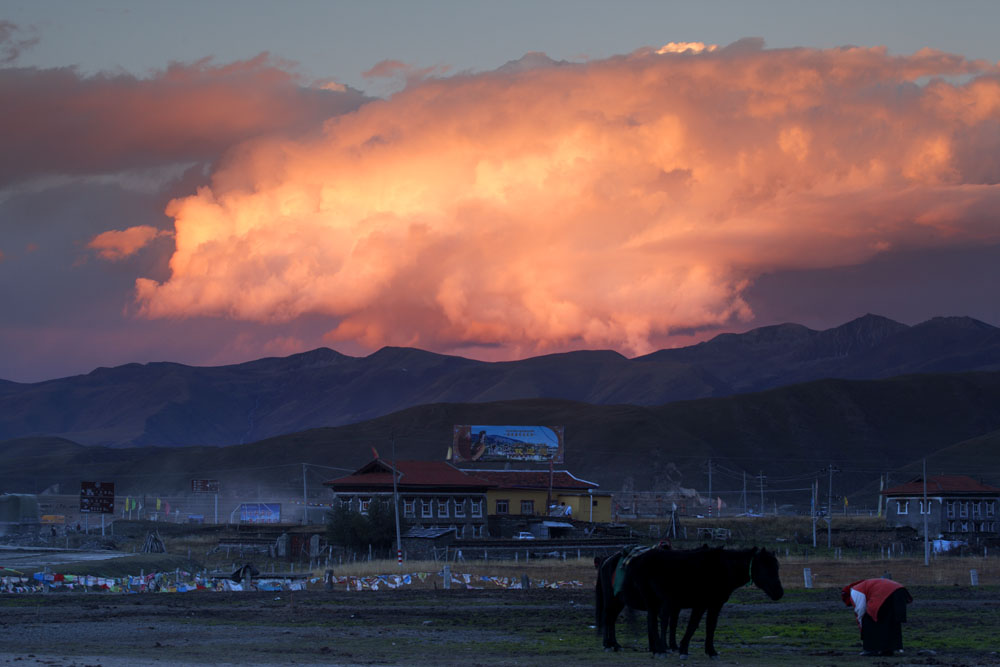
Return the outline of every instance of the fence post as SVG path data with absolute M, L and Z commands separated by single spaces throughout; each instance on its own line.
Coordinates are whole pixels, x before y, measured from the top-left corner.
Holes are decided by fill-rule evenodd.
M 811 568 L 803 568 L 804 583 L 804 587 L 808 589 L 812 587 L 813 582 L 812 577 Z
M 977 569 L 970 569 L 970 578 L 972 586 L 979 586 L 979 577 Z
M 450 589 L 451 579 L 450 565 L 445 564 L 443 568 L 442 574 L 443 578 L 443 589 Z

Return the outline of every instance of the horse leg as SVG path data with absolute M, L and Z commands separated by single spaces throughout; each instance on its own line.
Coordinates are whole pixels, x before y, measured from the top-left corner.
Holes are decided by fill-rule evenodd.
M 672 613 L 671 605 L 667 602 L 664 602 L 660 609 L 660 618 L 659 637 L 660 647 L 665 654 L 668 649 L 668 643 L 667 636 L 669 629 L 669 623 Z
M 654 658 L 666 655 L 666 649 L 661 636 L 660 629 L 660 625 L 658 621 L 658 605 L 654 604 L 649 604 L 647 614 L 647 627 L 649 650 L 653 654 Z
M 617 596 L 605 596 L 605 603 L 603 613 L 603 646 L 606 651 L 618 651 L 622 648 L 616 639 L 615 623 L 625 605 L 618 600 Z
M 713 659 L 718 658 L 718 654 L 714 648 L 714 633 L 716 628 L 719 615 L 721 609 L 721 605 L 714 605 L 708 609 L 706 617 L 706 634 L 705 651 L 708 656 Z
M 669 631 L 670 635 L 669 640 L 669 649 L 672 651 L 678 651 L 678 646 L 676 640 L 676 629 L 679 619 L 680 607 L 673 607 L 670 609 L 669 620 Z
M 692 607 L 690 616 L 685 633 L 681 640 L 679 648 L 680 657 L 685 660 L 688 655 L 688 649 L 690 641 L 698 625 L 705 610 L 705 607 Z

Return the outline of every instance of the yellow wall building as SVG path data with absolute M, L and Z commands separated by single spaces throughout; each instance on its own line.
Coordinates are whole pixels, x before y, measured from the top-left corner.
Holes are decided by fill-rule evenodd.
M 468 473 L 497 485 L 487 491 L 487 515 L 538 516 L 558 516 L 579 521 L 608 522 L 612 520 L 612 497 L 610 493 L 598 492 L 598 484 L 577 478 L 565 470 L 551 471 L 505 470 L 475 470 L 465 469 Z

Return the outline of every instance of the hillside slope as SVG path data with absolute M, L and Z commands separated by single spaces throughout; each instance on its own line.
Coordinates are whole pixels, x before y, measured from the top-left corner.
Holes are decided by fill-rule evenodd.
M 677 402 L 660 406 L 594 405 L 551 398 L 483 403 L 441 403 L 411 408 L 387 416 L 347 426 L 315 429 L 230 447 L 130 448 L 84 447 L 60 440 L 31 438 L 0 443 L 0 483 L 4 489 L 32 492 L 59 482 L 75 489 L 83 478 L 117 480 L 123 493 L 186 491 L 192 478 L 219 477 L 228 492 L 254 497 L 260 486 L 284 488 L 294 497 L 301 487 L 303 462 L 348 471 L 371 459 L 373 447 L 389 458 L 393 439 L 399 458 L 444 459 L 455 423 L 542 424 L 565 426 L 567 469 L 614 492 L 629 484 L 640 490 L 668 489 L 677 484 L 707 490 L 707 461 L 713 460 L 716 493 L 733 502 L 742 482 L 731 473 L 766 474 L 770 491 L 809 485 L 832 463 L 838 467 L 837 494 L 863 489 L 884 472 L 896 471 L 927 456 L 935 471 L 972 473 L 1000 483 L 1000 450 L 995 446 L 1000 424 L 1000 372 L 910 376 L 878 381 L 825 380 L 733 397 Z M 344 474 L 330 469 L 327 478 Z

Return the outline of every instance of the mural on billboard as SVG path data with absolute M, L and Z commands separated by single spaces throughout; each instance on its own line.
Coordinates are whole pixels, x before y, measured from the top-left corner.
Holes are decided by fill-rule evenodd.
M 533 426 L 513 426 L 455 425 L 454 430 L 452 452 L 451 458 L 453 462 L 492 461 L 510 461 L 563 463 L 564 449 L 563 427 Z

